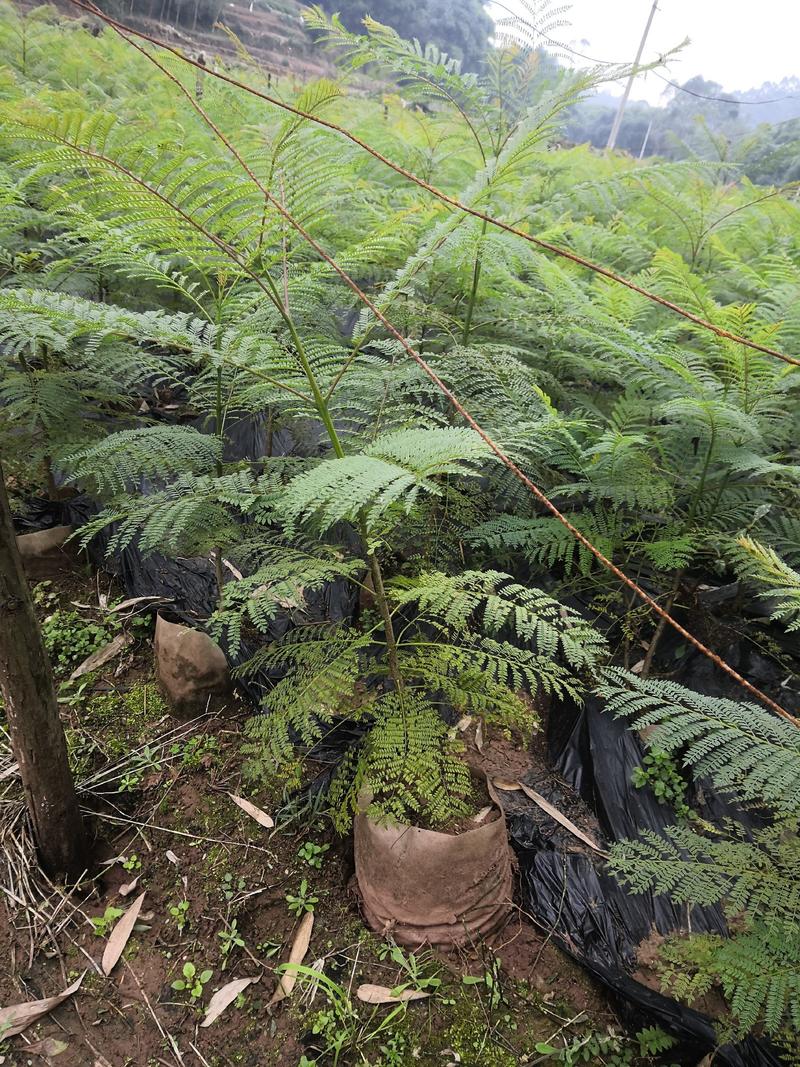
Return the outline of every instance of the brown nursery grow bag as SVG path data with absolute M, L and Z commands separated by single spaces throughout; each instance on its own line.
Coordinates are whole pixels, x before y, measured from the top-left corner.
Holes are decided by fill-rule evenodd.
M 76 561 L 78 555 L 77 548 L 71 543 L 67 543 L 73 532 L 73 526 L 62 525 L 16 536 L 16 542 L 27 577 L 33 582 L 57 577 Z
M 511 853 L 503 815 L 474 829 L 454 835 L 396 823 L 381 824 L 362 812 L 355 817 L 355 870 L 365 918 L 372 929 L 382 934 L 391 934 L 396 941 L 407 946 L 464 944 L 496 932 L 506 920 L 511 908 L 513 884 Z
M 157 680 L 173 711 L 179 716 L 188 718 L 208 710 L 215 710 L 231 696 L 231 679 L 227 660 L 221 649 L 206 633 L 179 623 L 173 623 L 159 614 L 156 621 L 154 648 Z

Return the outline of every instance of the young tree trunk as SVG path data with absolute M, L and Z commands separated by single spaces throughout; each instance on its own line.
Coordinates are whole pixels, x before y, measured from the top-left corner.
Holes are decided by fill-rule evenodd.
M 52 877 L 67 876 L 77 878 L 85 869 L 86 839 L 68 761 L 65 736 L 59 715 L 51 668 L 44 646 L 17 548 L 2 470 L 0 466 L 0 684 L 14 757 L 17 761 L 42 868 Z

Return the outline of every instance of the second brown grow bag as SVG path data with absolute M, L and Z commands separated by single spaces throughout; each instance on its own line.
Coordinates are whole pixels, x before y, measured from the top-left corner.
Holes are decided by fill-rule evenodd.
M 474 829 L 453 835 L 396 823 L 379 823 L 364 813 L 357 814 L 355 822 L 355 870 L 365 918 L 373 931 L 390 935 L 398 942 L 407 946 L 465 944 L 496 932 L 506 920 L 511 909 L 513 882 L 511 856 L 504 817 L 500 816 Z

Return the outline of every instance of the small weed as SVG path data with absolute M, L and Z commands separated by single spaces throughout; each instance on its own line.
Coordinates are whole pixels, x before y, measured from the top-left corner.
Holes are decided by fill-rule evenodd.
M 306 912 L 313 912 L 316 904 L 320 901 L 318 897 L 310 894 L 307 881 L 304 878 L 301 882 L 297 895 L 286 894 L 286 899 L 289 911 L 298 916 Z
M 188 922 L 188 914 L 190 906 L 188 899 L 183 899 L 169 906 L 169 913 L 174 920 L 179 933 L 182 933 Z
M 223 893 L 225 900 L 229 902 L 237 895 L 245 891 L 246 887 L 246 883 L 243 877 L 236 878 L 231 872 L 226 872 L 223 881 Z
M 594 1032 L 575 1038 L 564 1048 L 558 1049 L 546 1042 L 540 1042 L 535 1045 L 536 1051 L 554 1063 L 562 1064 L 566 1067 L 587 1063 L 603 1065 L 607 1067 L 631 1067 L 652 1062 L 652 1057 L 666 1052 L 676 1044 L 675 1040 L 657 1027 L 649 1027 L 639 1031 L 634 1039 L 610 1033 L 604 1034 Z M 678 1067 L 674 1063 L 669 1067 Z
M 120 783 L 120 792 L 132 792 L 139 788 L 146 773 L 159 770 L 161 765 L 156 750 L 147 744 L 143 749 L 132 757 L 129 769 L 124 773 Z
M 195 964 L 186 961 L 182 969 L 183 978 L 175 980 L 171 984 L 172 989 L 181 992 L 186 992 L 192 1004 L 196 1003 L 203 995 L 204 987 L 210 980 L 213 974 L 213 969 L 205 969 L 198 973 Z
M 242 948 L 245 947 L 245 943 L 238 929 L 237 920 L 233 919 L 224 929 L 217 932 L 220 939 L 220 947 L 222 958 L 222 971 L 226 969 L 229 958 L 234 949 L 238 947 Z
M 278 954 L 282 946 L 280 942 L 265 941 L 257 944 L 256 946 L 256 950 L 259 956 L 265 959 L 271 958 Z
M 130 872 L 136 870 L 140 870 L 142 866 L 141 860 L 135 852 L 129 856 L 122 857 L 122 868 Z
M 652 748 L 645 754 L 642 764 L 634 769 L 632 776 L 632 783 L 637 788 L 649 786 L 660 803 L 672 804 L 676 815 L 680 820 L 690 817 L 691 811 L 685 800 L 686 784 L 679 772 L 674 759 L 666 752 L 658 748 Z
M 181 763 L 184 768 L 192 770 L 204 766 L 208 766 L 219 757 L 219 742 L 215 736 L 208 734 L 197 734 L 188 739 L 185 743 L 174 743 L 169 750 L 171 755 L 181 757 Z
M 326 1007 L 311 1016 L 312 1046 L 326 1062 L 330 1062 L 336 1067 L 348 1053 L 357 1052 L 363 1056 L 363 1050 L 373 1041 L 387 1033 L 397 1019 L 404 1017 L 406 1005 L 398 1005 L 380 1020 L 374 1011 L 366 1022 L 362 1021 L 346 990 L 323 973 L 307 966 L 294 964 L 278 967 L 278 973 L 289 971 L 296 973 L 299 983 L 320 991 L 326 999 Z M 306 1066 L 317 1063 L 317 1059 L 308 1059 L 304 1057 Z
M 318 869 L 322 868 L 323 857 L 330 847 L 328 844 L 318 845 L 311 841 L 307 841 L 303 843 L 298 851 L 298 857 L 311 867 Z
M 438 975 L 438 971 L 427 975 L 426 970 L 430 964 L 430 953 L 424 953 L 420 956 L 414 953 L 406 954 L 401 947 L 393 943 L 385 943 L 378 952 L 379 960 L 391 959 L 397 965 L 405 976 L 405 981 L 395 987 L 395 993 L 410 988 L 420 992 L 436 993 L 441 986 L 442 982 Z
M 486 990 L 487 998 L 486 1005 L 489 1011 L 495 1011 L 503 1002 L 502 989 L 500 979 L 501 972 L 500 961 L 494 956 L 491 961 L 486 967 L 482 975 L 478 976 L 464 976 L 462 981 L 465 986 L 472 986 L 481 987 Z
M 65 611 L 59 608 L 44 619 L 41 626 L 42 638 L 56 674 L 66 674 L 112 638 L 119 628 L 106 623 L 85 619 L 76 611 Z
M 91 922 L 96 936 L 107 937 L 110 927 L 124 914 L 123 909 L 111 906 L 108 906 L 105 910 L 103 916 L 91 917 Z

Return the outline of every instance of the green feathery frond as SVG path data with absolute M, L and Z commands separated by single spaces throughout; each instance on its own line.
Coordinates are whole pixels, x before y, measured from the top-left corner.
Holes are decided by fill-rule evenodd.
M 69 457 L 67 461 L 74 480 L 91 484 L 100 492 L 113 494 L 128 491 L 144 478 L 162 481 L 191 473 L 206 473 L 222 458 L 222 442 L 216 436 L 203 434 L 189 426 L 169 426 L 157 425 L 140 429 L 119 431 L 110 435 L 100 442 Z
M 740 577 L 754 583 L 759 589 L 759 596 L 768 602 L 771 619 L 783 623 L 788 632 L 800 630 L 800 574 L 787 565 L 773 549 L 751 538 L 743 536 L 736 541 L 738 551 L 734 553 L 733 563 Z
M 413 508 L 419 494 L 439 495 L 442 491 L 437 479 L 449 476 L 475 476 L 481 463 L 492 457 L 488 448 L 472 431 L 452 428 L 430 429 L 402 430 L 379 438 L 358 454 L 324 461 L 310 471 L 297 477 L 287 487 L 281 503 L 285 513 L 295 521 L 310 521 L 323 532 L 339 522 L 354 519 L 364 511 L 370 525 L 396 504 L 407 513 Z
M 795 821 L 755 832 L 752 842 L 735 824 L 728 825 L 727 832 L 711 831 L 707 836 L 687 826 L 669 827 L 663 837 L 652 831 L 643 831 L 638 840 L 621 842 L 612 847 L 609 869 L 632 892 L 666 893 L 676 902 L 694 905 L 709 905 L 722 901 L 730 916 L 744 915 L 752 920 L 767 915 L 771 924 L 790 929 L 800 920 L 800 881 L 796 876 L 800 855 L 800 840 L 797 836 L 797 825 Z
M 426 619 L 435 623 L 444 631 L 467 636 L 478 633 L 490 638 L 515 637 L 534 646 L 537 654 L 545 660 L 561 655 L 574 670 L 597 666 L 607 653 L 605 639 L 577 612 L 561 604 L 541 590 L 520 585 L 507 573 L 489 571 L 466 571 L 454 576 L 433 572 L 423 573 L 415 578 L 399 578 L 391 583 L 390 597 L 399 609 L 414 603 Z
M 733 1030 L 737 1036 L 743 1036 L 761 1024 L 768 1034 L 777 1035 L 785 1028 L 800 1029 L 800 935 L 793 929 L 777 930 L 762 923 L 756 923 L 750 932 L 726 939 L 717 935 L 698 935 L 689 939 L 671 938 L 661 947 L 657 967 L 663 990 L 679 999 L 692 1003 L 711 992 L 715 986 L 720 987 L 730 1008 L 734 1023 Z
M 718 789 L 741 800 L 766 804 L 779 815 L 800 814 L 800 729 L 755 705 L 700 694 L 668 680 L 641 679 L 617 668 L 604 668 L 604 679 L 596 690 L 611 713 L 628 719 L 632 728 L 647 731 L 648 745 L 676 755 L 684 767 L 691 768 L 696 775 L 710 777 Z
M 335 813 L 335 822 L 342 830 L 350 825 L 355 812 L 365 810 L 376 819 L 420 823 L 435 827 L 469 814 L 472 786 L 469 769 L 458 757 L 461 748 L 435 708 L 424 697 L 404 692 L 384 694 L 369 705 L 372 724 L 363 744 L 338 767 L 331 788 L 331 803 Z
M 250 757 L 250 773 L 258 775 L 267 767 L 275 767 L 290 760 L 298 739 L 302 745 L 311 746 L 324 735 L 327 725 L 348 706 L 354 706 L 355 687 L 362 670 L 362 658 L 370 644 L 370 637 L 343 626 L 311 624 L 292 630 L 282 640 L 261 648 L 238 673 L 268 672 L 285 673 L 264 698 L 268 714 L 251 717 L 246 726 L 247 743 L 243 751 Z

